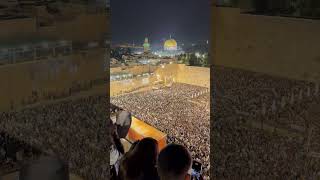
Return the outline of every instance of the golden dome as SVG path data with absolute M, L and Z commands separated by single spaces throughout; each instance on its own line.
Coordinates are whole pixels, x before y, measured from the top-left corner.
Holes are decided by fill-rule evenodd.
M 168 39 L 170 40 L 166 40 L 164 44 L 164 49 L 168 50 L 173 49 L 177 49 L 177 42 L 173 39 Z

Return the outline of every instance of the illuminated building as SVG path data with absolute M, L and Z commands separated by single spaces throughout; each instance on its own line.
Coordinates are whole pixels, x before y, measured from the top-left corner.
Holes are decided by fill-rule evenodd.
M 177 49 L 177 42 L 173 39 L 168 39 L 170 40 L 166 40 L 164 44 L 164 50 L 169 51 L 176 51 Z
M 180 49 L 176 40 L 170 37 L 170 39 L 166 40 L 163 45 L 163 50 L 162 50 L 155 52 L 155 54 L 161 57 L 171 57 L 179 55 L 184 53 L 184 52 L 181 48 Z
M 146 37 L 143 45 L 145 54 L 146 53 L 150 51 L 150 45 L 148 41 L 148 37 L 147 39 Z

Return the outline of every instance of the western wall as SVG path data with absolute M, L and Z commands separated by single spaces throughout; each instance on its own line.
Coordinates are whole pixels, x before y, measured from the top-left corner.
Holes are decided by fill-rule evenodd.
M 119 95 L 126 92 L 130 92 L 135 90 L 139 88 L 151 86 L 157 81 L 160 80 L 165 81 L 165 77 L 169 78 L 171 76 L 174 82 L 183 83 L 200 86 L 210 88 L 210 68 L 205 67 L 201 67 L 187 66 L 183 64 L 167 64 L 163 66 L 158 66 L 157 68 L 153 68 L 150 72 L 154 74 L 148 77 L 144 77 L 134 78 L 130 80 L 112 81 L 110 83 L 110 96 Z M 149 72 L 149 65 L 145 65 L 138 68 L 134 68 L 129 70 L 123 70 L 123 72 L 130 72 L 134 74 L 140 74 Z M 117 71 L 111 67 L 111 74 L 115 72 L 120 72 L 118 67 Z M 144 83 L 142 79 L 147 79 L 148 83 Z

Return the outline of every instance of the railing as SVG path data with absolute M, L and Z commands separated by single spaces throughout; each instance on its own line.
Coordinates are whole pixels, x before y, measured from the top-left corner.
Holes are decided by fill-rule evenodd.
M 66 41 L 62 41 L 60 42 L 55 42 L 36 44 L 31 45 L 27 46 L 18 46 L 14 48 L 8 48 L 0 49 L 0 65 L 7 64 L 12 64 L 21 62 L 32 61 L 41 59 L 45 59 L 51 56 L 53 57 L 61 55 L 68 55 L 72 53 L 72 42 Z
M 73 43 L 70 41 L 63 41 L 59 42 L 53 42 L 47 43 L 35 44 L 28 46 L 24 46 L 20 47 L 0 49 L 0 65 L 20 63 L 23 62 L 49 59 L 50 57 L 67 56 L 81 51 L 82 52 L 91 49 L 100 48 L 98 47 L 103 47 L 103 43 L 99 42 L 83 43 L 81 44 Z

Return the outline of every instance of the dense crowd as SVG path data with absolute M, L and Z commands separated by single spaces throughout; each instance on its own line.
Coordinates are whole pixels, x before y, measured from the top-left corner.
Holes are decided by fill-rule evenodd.
M 131 112 L 133 116 L 138 118 L 157 128 L 167 134 L 169 143 L 178 143 L 187 147 L 194 159 L 200 161 L 203 165 L 205 179 L 209 179 L 209 172 L 210 164 L 209 160 L 210 150 L 210 130 L 209 117 L 210 113 L 209 100 L 209 92 L 207 88 L 187 84 L 175 83 L 172 86 L 157 90 L 152 90 L 111 97 L 111 103 L 124 109 Z
M 319 150 L 319 124 L 318 119 L 313 109 L 319 109 L 319 94 L 317 84 L 308 82 L 291 80 L 247 71 L 221 67 L 213 67 L 212 70 L 215 78 L 213 84 L 213 95 L 212 104 L 213 108 L 211 125 L 213 152 L 211 161 L 213 165 L 212 169 L 212 174 L 215 179 L 240 179 L 245 177 L 247 179 L 320 179 L 320 171 Z
M 107 125 L 105 116 L 106 112 L 107 104 L 105 96 L 94 96 L 84 97 L 73 99 L 65 100 L 52 104 L 35 106 L 37 107 L 27 108 L 14 112 L 6 112 L 0 114 L 0 125 L 1 131 L 7 132 L 14 137 L 27 143 L 32 146 L 42 150 L 45 154 L 52 154 L 56 155 L 64 160 L 69 162 L 69 167 L 71 172 L 79 175 L 87 179 L 107 179 L 109 170 L 108 172 L 107 146 L 106 142 L 107 138 Z

